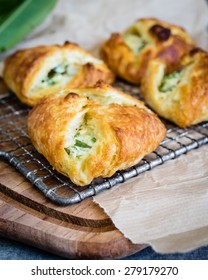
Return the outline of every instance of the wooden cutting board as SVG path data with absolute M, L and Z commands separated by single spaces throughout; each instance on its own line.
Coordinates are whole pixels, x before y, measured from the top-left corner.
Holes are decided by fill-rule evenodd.
M 87 199 L 78 204 L 65 207 L 56 205 L 51 202 L 33 185 L 12 167 L 7 164 L 1 157 L 0 159 L 0 235 L 28 244 L 58 255 L 71 259 L 85 258 L 92 259 L 115 259 L 130 255 L 144 248 L 146 246 L 133 244 L 123 236 L 121 232 L 117 230 L 110 219 L 98 205 L 93 202 L 92 198 Z M 0 98 L 2 94 L 8 90 L 0 78 Z
M 110 219 L 99 206 L 94 203 L 91 198 L 75 205 L 65 207 L 57 206 L 47 200 L 39 190 L 33 186 L 20 174 L 1 159 L 0 164 L 0 235 L 25 243 L 70 259 L 114 259 L 123 257 L 134 253 L 144 248 L 142 245 L 134 245 L 121 234 L 115 227 Z

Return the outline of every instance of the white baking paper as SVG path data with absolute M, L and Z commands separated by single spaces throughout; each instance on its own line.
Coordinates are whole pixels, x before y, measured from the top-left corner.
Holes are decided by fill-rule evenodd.
M 202 244 L 208 244 L 208 170 L 207 166 L 208 160 L 208 147 L 204 146 L 179 157 L 140 175 L 136 178 L 132 179 L 103 193 L 93 198 L 105 211 L 112 219 L 117 228 L 119 228 L 126 237 L 130 239 L 133 243 L 150 244 L 159 252 L 178 252 L 190 250 Z M 193 231 L 204 228 L 203 235 L 194 235 Z M 191 238 L 188 238 L 190 233 Z

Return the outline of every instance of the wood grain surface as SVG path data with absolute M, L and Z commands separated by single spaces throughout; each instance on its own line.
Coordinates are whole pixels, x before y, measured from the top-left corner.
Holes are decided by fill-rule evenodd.
M 12 167 L 8 165 L 4 159 L 0 158 L 0 235 L 22 242 L 61 256 L 71 259 L 117 259 L 131 254 L 144 248 L 144 245 L 137 245 L 133 244 L 123 236 L 121 232 L 117 230 L 110 219 L 98 205 L 93 202 L 92 198 L 87 199 L 77 204 L 65 207 L 56 205 L 51 202 L 33 185 Z M 6 87 L 0 80 L 0 97 L 7 91 Z
M 109 218 L 100 207 L 93 202 L 91 198 L 78 204 L 66 207 L 57 206 L 50 202 L 43 196 L 41 192 L 34 187 L 4 161 L 0 161 L 0 234 L 9 238 L 25 243 L 70 259 L 114 259 L 124 257 L 144 248 L 142 245 L 134 245 L 121 234 L 114 226 Z

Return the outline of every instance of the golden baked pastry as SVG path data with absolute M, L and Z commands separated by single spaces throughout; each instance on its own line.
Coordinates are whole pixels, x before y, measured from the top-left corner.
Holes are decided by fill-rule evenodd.
M 141 92 L 149 106 L 161 116 L 175 123 L 181 127 L 185 127 L 205 121 L 208 121 L 208 53 L 202 50 L 195 48 L 182 58 L 180 67 L 176 70 L 172 72 L 167 72 L 167 67 L 164 62 L 162 62 L 158 59 L 152 60 L 149 64 L 141 85 Z
M 195 44 L 192 38 L 187 34 L 185 30 L 178 26 L 153 18 L 142 18 L 137 21 L 125 31 L 121 34 L 117 33 L 112 34 L 110 38 L 101 46 L 100 54 L 103 59 L 114 72 L 118 76 L 131 83 L 135 84 L 139 84 L 143 75 L 144 75 L 148 63 L 152 58 L 158 57 L 167 64 L 170 71 L 175 68 L 183 55 L 191 49 L 192 49 Z
M 58 45 L 44 46 L 39 46 L 18 51 L 6 59 L 3 74 L 3 78 L 8 86 L 18 97 L 21 101 L 31 106 L 35 105 L 42 97 L 57 91 L 65 87 L 82 87 L 93 86 L 100 79 L 108 83 L 114 82 L 114 75 L 108 68 L 103 61 L 94 57 L 88 52 L 84 50 L 77 45 L 73 43 L 66 42 L 63 46 Z
M 165 137 L 166 131 L 165 127 L 159 119 L 153 112 L 146 108 L 142 102 L 108 85 L 98 84 L 97 87 L 84 89 L 70 89 L 62 91 L 46 97 L 31 110 L 28 120 L 28 131 L 32 142 L 38 151 L 45 156 L 48 161 L 57 171 L 69 177 L 71 181 L 80 186 L 87 185 L 95 178 L 100 177 L 109 177 L 114 174 L 117 170 L 121 170 L 137 164 L 143 157 L 153 151 Z

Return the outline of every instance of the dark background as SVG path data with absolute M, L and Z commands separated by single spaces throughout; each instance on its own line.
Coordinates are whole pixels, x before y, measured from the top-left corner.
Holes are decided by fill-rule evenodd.
M 15 241 L 0 237 L 0 260 L 63 260 L 65 259 L 56 255 L 48 253 L 33 247 L 25 245 Z M 150 247 L 139 252 L 135 254 L 122 259 L 127 260 L 208 260 L 208 246 L 206 246 L 185 254 L 178 254 L 180 253 L 172 254 L 159 254 L 153 251 Z

